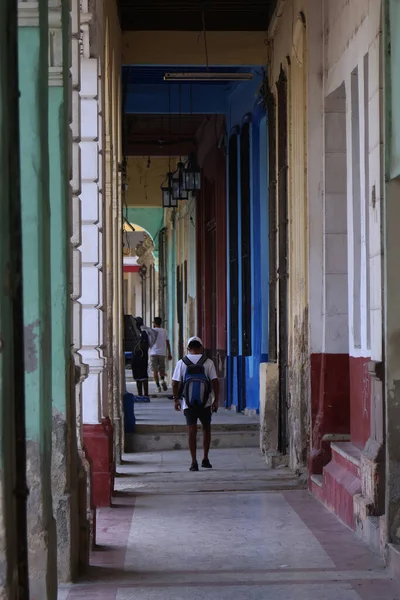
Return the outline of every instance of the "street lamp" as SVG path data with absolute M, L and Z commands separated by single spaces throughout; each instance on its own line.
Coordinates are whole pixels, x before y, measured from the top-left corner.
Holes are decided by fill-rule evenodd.
M 173 197 L 176 201 L 183 200 L 188 200 L 189 197 L 188 192 L 185 188 L 185 165 L 181 161 L 177 163 L 177 167 L 176 171 L 172 175 L 172 193 Z
M 177 208 L 177 200 L 174 196 L 173 191 L 173 177 L 171 173 L 168 173 L 167 177 L 161 186 L 162 196 L 162 202 L 163 208 Z
M 189 192 L 193 192 L 197 191 L 201 189 L 201 169 L 197 166 L 196 158 L 193 156 L 189 158 L 186 164 L 187 165 L 184 171 L 184 189 Z

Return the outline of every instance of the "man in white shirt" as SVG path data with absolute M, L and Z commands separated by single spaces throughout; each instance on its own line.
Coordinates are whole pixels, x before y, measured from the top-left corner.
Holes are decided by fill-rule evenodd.
M 155 382 L 156 383 L 158 392 L 161 392 L 160 381 L 161 380 L 162 390 L 167 391 L 168 387 L 165 381 L 166 367 L 166 356 L 168 351 L 168 360 L 172 360 L 172 355 L 168 332 L 163 328 L 161 327 L 162 321 L 161 317 L 156 317 L 152 325 L 157 333 L 157 338 L 150 350 L 150 360 Z
M 197 420 L 199 419 L 203 427 L 203 449 L 204 453 L 201 467 L 206 468 L 212 468 L 208 456 L 211 440 L 211 422 L 212 412 L 218 412 L 219 382 L 213 361 L 205 357 L 203 345 L 201 339 L 195 336 L 188 340 L 188 353 L 184 359 L 177 362 L 172 379 L 172 387 L 175 407 L 177 411 L 183 410 L 189 430 L 188 437 L 189 445 L 192 461 L 189 471 L 199 471 L 196 455 L 197 435 Z M 199 394 L 199 400 L 188 397 L 191 393 L 189 385 L 190 379 L 187 374 L 189 368 L 189 373 L 196 371 L 193 380 L 192 386 L 197 386 L 196 390 Z M 197 369 L 193 369 L 193 365 L 199 365 Z M 183 397 L 186 389 L 187 398 Z

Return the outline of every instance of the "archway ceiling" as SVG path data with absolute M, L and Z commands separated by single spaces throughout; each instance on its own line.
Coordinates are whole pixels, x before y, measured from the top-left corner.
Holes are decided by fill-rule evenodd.
M 205 23 L 207 31 L 261 31 L 266 30 L 276 4 L 276 0 L 125 0 L 118 0 L 121 27 L 125 30 L 152 30 L 199 31 L 203 29 L 202 18 L 202 12 L 203 6 L 205 13 Z
M 201 115 L 169 115 L 163 114 L 157 115 L 153 114 L 149 115 L 142 114 L 138 115 L 134 114 L 126 115 L 126 135 L 127 143 L 126 154 L 130 156 L 172 156 L 187 155 L 196 150 L 196 133 L 201 126 L 208 117 Z

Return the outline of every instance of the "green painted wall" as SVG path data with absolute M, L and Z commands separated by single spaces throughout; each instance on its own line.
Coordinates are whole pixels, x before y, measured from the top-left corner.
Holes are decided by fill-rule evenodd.
M 25 371 L 27 480 L 29 491 L 27 506 L 28 523 L 29 573 L 31 597 L 51 600 L 57 596 L 57 567 L 56 532 L 52 509 L 51 464 L 52 452 L 52 362 L 51 337 L 50 227 L 48 128 L 48 3 L 41 1 L 39 5 L 39 27 L 20 27 L 18 34 L 20 106 L 20 153 L 23 254 Z
M 48 135 L 48 83 L 47 60 L 47 33 L 32 27 L 21 27 L 19 33 L 20 132 L 21 188 L 22 214 L 25 345 L 26 395 L 26 418 L 27 438 L 34 440 L 40 438 L 43 452 L 51 451 L 51 331 L 50 308 L 50 235 L 49 172 L 47 139 Z M 45 42 L 42 35 L 46 35 Z
M 64 92 L 63 87 L 50 87 L 49 92 L 49 124 L 51 124 L 49 135 L 50 176 L 51 222 L 51 281 L 52 341 L 52 394 L 53 404 L 57 411 L 65 415 L 67 410 L 70 339 L 68 287 L 69 273 L 68 235 L 69 228 L 68 207 L 65 184 L 68 180 L 63 151 L 67 144 L 64 133 Z
M 167 312 L 168 318 L 167 328 L 169 333 L 173 353 L 174 365 L 177 360 L 177 348 L 178 344 L 176 323 L 177 321 L 177 309 L 176 286 L 176 226 L 172 227 L 174 228 L 168 227 L 168 233 L 167 250 L 168 254 L 167 263 L 168 272 L 167 277 L 167 297 L 166 299 L 168 308 Z
M 158 253 L 158 234 L 164 223 L 164 208 L 142 208 L 130 207 L 127 211 L 127 218 L 130 223 L 139 225 L 145 229 L 153 238 L 156 250 Z

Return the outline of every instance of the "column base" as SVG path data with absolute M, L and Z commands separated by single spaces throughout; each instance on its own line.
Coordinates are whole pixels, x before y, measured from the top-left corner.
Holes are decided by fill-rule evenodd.
M 91 464 L 91 491 L 93 507 L 95 508 L 111 506 L 111 502 L 114 483 L 114 429 L 109 418 L 107 416 L 100 424 L 83 424 L 83 441 L 87 456 Z

